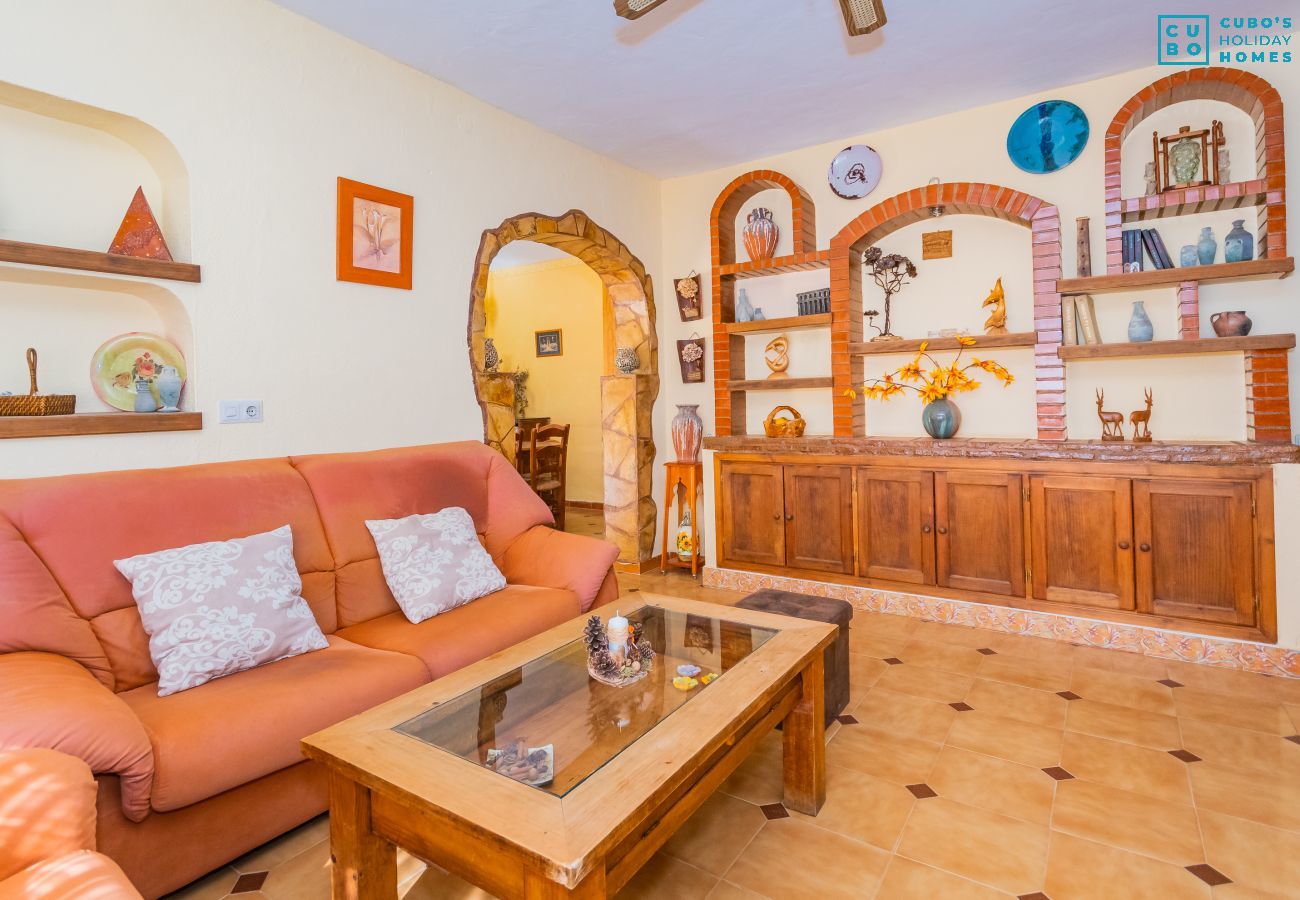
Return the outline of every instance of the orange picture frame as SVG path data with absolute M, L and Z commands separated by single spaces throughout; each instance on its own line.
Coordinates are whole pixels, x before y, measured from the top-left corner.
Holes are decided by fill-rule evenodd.
M 337 259 L 337 280 L 410 290 L 412 285 L 413 218 L 414 196 L 339 177 L 338 182 L 336 255 Z

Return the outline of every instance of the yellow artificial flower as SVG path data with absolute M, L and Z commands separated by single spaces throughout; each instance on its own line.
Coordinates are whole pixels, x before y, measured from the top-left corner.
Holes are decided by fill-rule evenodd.
M 975 338 L 970 336 L 960 336 L 958 340 L 959 346 L 966 347 L 974 346 L 977 342 Z

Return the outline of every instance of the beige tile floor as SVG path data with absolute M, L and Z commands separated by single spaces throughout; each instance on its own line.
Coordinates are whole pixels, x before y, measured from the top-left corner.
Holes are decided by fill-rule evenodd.
M 828 737 L 828 802 L 816 818 L 781 808 L 780 741 L 770 739 L 734 774 L 619 896 L 627 898 L 993 898 L 1256 898 L 1300 896 L 1300 697 L 1300 683 L 905 618 L 858 613 L 851 634 L 852 703 Z M 174 895 L 189 900 L 224 897 L 322 900 L 329 896 L 327 824 L 323 816 Z M 404 898 L 486 898 L 484 893 L 403 853 L 399 873 Z M 644 590 L 730 603 L 740 595 L 702 588 L 683 573 L 624 578 L 624 594 Z

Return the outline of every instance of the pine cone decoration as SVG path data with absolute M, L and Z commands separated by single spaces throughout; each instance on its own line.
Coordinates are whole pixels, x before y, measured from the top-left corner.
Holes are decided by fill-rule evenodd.
M 590 662 L 593 671 L 597 676 L 607 679 L 617 679 L 620 675 L 620 667 L 607 650 L 601 650 L 592 654 Z
M 651 644 L 648 640 L 643 640 L 638 642 L 635 646 L 644 665 L 648 666 L 651 661 L 655 658 L 655 652 Z
M 608 637 L 604 626 L 599 616 L 592 616 L 584 628 L 583 634 L 588 654 L 593 656 L 600 652 L 608 651 Z
M 633 645 L 640 644 L 643 639 L 643 623 L 639 622 L 632 622 L 630 625 L 630 641 Z

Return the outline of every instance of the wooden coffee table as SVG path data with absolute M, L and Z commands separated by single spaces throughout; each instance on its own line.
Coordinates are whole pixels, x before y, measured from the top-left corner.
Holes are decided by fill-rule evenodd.
M 328 767 L 334 898 L 394 898 L 397 891 L 397 845 L 502 898 L 603 897 L 615 894 L 780 722 L 784 722 L 784 805 L 815 816 L 825 799 L 823 650 L 837 635 L 832 625 L 656 595 L 642 595 L 627 617 L 640 622 L 658 654 L 651 675 L 627 687 L 608 687 L 587 676 L 581 617 L 303 740 L 304 754 Z M 525 784 L 485 767 L 488 750 L 521 740 L 530 748 L 553 746 L 553 781 L 540 787 Z M 721 674 L 714 682 L 683 693 L 671 684 L 679 663 Z

